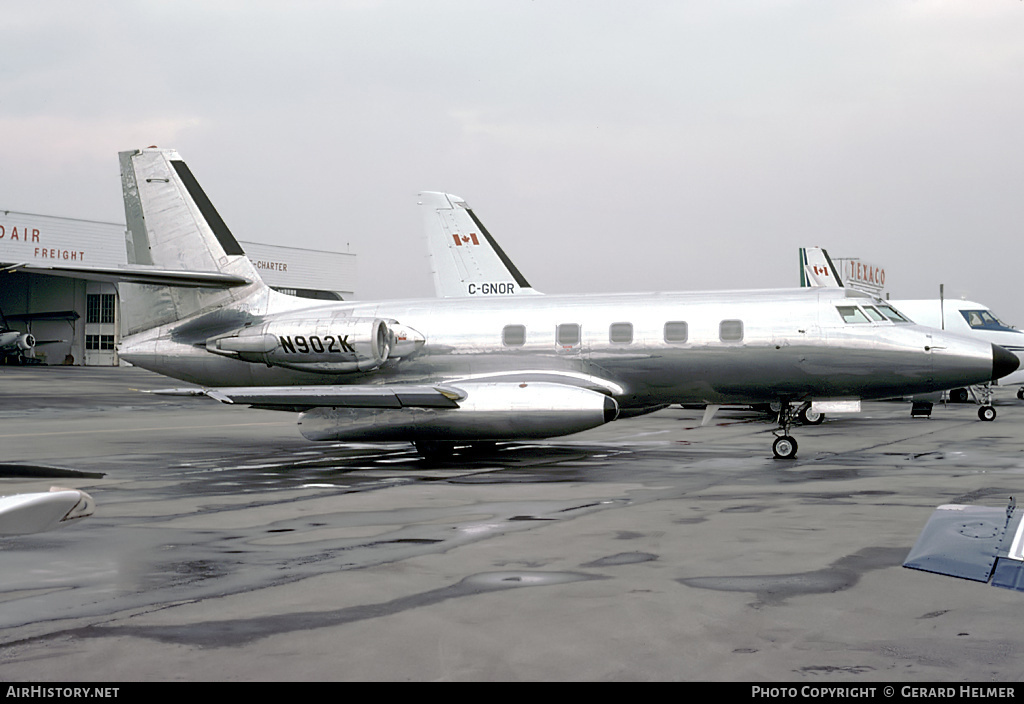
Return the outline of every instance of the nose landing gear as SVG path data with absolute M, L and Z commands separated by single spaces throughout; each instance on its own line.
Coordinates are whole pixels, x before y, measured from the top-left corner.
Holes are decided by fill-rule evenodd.
M 777 436 L 773 444 L 773 451 L 775 459 L 795 459 L 798 447 L 797 441 L 793 437 L 786 435 Z
M 783 402 L 779 410 L 778 421 L 779 427 L 775 432 L 776 437 L 772 446 L 774 457 L 778 459 L 795 459 L 798 448 L 798 443 L 789 433 L 796 417 L 802 415 L 803 407 L 797 412 L 788 402 Z

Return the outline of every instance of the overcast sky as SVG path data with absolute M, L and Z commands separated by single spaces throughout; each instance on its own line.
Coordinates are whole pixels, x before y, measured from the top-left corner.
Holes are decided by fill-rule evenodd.
M 730 0 L 616 2 L 599 0 L 185 1 L 3 2 L 0 50 L 0 209 L 123 222 L 117 151 L 153 145 L 178 149 L 239 240 L 358 253 L 360 298 L 432 296 L 417 192 L 440 189 L 464 196 L 536 289 L 550 293 L 784 287 L 798 285 L 798 247 L 820 244 L 835 257 L 857 257 L 884 267 L 892 298 L 935 297 L 942 282 L 948 295 L 984 302 L 1010 323 L 1024 328 L 1024 305 L 1017 288 L 1024 259 L 1024 6 L 1020 0 Z

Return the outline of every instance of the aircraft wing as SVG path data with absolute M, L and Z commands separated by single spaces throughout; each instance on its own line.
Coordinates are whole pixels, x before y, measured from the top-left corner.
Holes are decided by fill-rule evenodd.
M 93 515 L 95 503 L 91 495 L 79 490 L 54 488 L 48 492 L 19 494 L 8 496 L 0 496 L 0 536 L 29 534 L 50 530 L 68 522 Z
M 465 398 L 465 393 L 458 389 L 440 385 L 312 385 L 308 386 L 196 388 L 158 390 L 152 393 L 167 395 L 204 395 L 227 404 L 243 404 L 264 408 L 292 410 L 321 407 L 382 408 L 418 407 L 423 408 L 458 408 L 458 401 Z
M 454 195 L 435 192 L 421 192 L 418 201 L 424 208 L 426 236 L 436 294 L 440 297 L 483 297 L 528 294 L 537 294 L 483 225 L 464 200 Z
M 29 273 L 116 283 L 121 282 L 168 286 L 191 288 L 231 288 L 245 285 L 251 282 L 243 277 L 217 272 L 199 271 L 167 270 L 144 267 L 77 267 L 57 265 L 43 265 L 23 263 L 8 266 L 0 271 L 9 272 L 23 271 Z
M 573 393 L 571 389 L 581 389 L 605 396 L 625 393 L 622 386 L 612 381 L 584 373 L 538 369 L 479 374 L 453 380 L 449 383 L 431 385 L 389 384 L 227 387 L 217 388 L 186 387 L 157 390 L 150 392 L 161 395 L 190 396 L 206 396 L 227 404 L 239 404 L 286 410 L 317 407 L 381 408 L 458 408 L 460 403 L 466 399 L 470 390 L 479 390 L 482 386 L 542 384 L 548 387 L 565 389 L 564 393 Z
M 811 247 L 807 248 L 800 248 L 801 278 L 801 287 L 845 287 L 837 270 L 826 251 L 819 247 Z
M 300 432 L 310 440 L 422 440 L 433 435 L 448 441 L 499 440 L 553 437 L 596 427 L 618 418 L 619 408 L 613 397 L 589 388 L 552 381 L 525 381 L 521 380 L 454 381 L 444 384 L 344 385 L 330 386 L 194 388 L 171 392 L 188 395 L 205 395 L 229 404 L 244 403 L 256 408 L 307 413 L 300 420 Z
M 1024 523 L 1021 512 L 1017 511 L 1013 499 L 1006 509 L 989 507 L 952 504 L 939 506 L 933 513 L 904 563 L 904 567 L 968 579 L 1018 591 L 1024 591 Z

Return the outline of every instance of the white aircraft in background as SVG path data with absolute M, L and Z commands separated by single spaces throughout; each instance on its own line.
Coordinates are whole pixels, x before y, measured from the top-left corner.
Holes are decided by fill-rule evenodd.
M 934 299 L 889 299 L 888 303 L 918 324 L 966 336 L 973 336 L 1000 346 L 1024 361 L 1024 332 L 1005 324 L 995 316 L 987 306 L 971 301 L 940 298 Z M 826 251 L 820 247 L 801 248 L 801 285 L 813 287 L 844 287 L 843 282 Z M 986 384 L 953 388 L 948 391 L 951 401 L 966 402 L 972 394 L 980 404 L 979 417 L 984 420 L 995 419 L 995 410 L 991 405 L 991 385 L 1013 385 L 1024 384 L 1024 370 L 1019 370 Z M 915 400 L 915 415 L 927 415 L 930 410 L 931 401 Z M 1024 386 L 1017 391 L 1018 399 L 1024 399 Z

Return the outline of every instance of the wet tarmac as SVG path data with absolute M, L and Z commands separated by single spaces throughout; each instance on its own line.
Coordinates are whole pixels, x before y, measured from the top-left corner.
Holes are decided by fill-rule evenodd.
M 901 564 L 936 505 L 954 502 L 1001 506 L 1024 488 L 1024 406 L 1009 389 L 997 389 L 997 420 L 979 422 L 974 405 L 937 406 L 930 419 L 912 419 L 906 403 L 865 403 L 863 412 L 796 429 L 800 458 L 776 461 L 770 456 L 773 425 L 748 410 L 724 410 L 702 429 L 701 411 L 674 408 L 550 442 L 500 443 L 493 454 L 462 452 L 446 462 L 427 462 L 405 444 L 314 444 L 300 437 L 293 414 L 224 406 L 208 399 L 158 396 L 143 391 L 181 385 L 134 368 L 0 367 L 0 494 L 45 490 L 54 485 L 84 489 L 97 500 L 94 517 L 39 535 L 0 538 L 0 681 L 504 680 L 1019 681 L 1024 677 L 1024 637 L 1015 618 L 1024 594 L 902 568 Z

